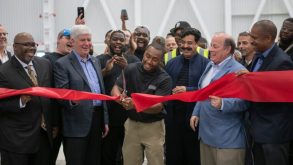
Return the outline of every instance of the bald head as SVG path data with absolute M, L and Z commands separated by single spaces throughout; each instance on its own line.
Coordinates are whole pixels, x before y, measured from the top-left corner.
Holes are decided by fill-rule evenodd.
M 212 38 L 211 45 L 209 48 L 210 54 L 210 58 L 215 64 L 219 64 L 232 54 L 233 54 L 235 49 L 236 45 L 234 41 L 230 35 L 220 32 L 222 33 L 215 33 L 213 37 Z
M 37 48 L 37 44 L 35 43 L 33 38 L 31 34 L 24 32 L 17 34 L 14 39 L 14 43 L 13 46 L 15 55 L 19 58 L 18 59 L 27 64 L 32 60 L 36 52 Z
M 275 43 L 275 39 L 277 34 L 277 29 L 275 25 L 272 21 L 268 20 L 263 20 L 256 22 L 251 29 L 250 35 L 253 39 L 253 44 L 255 47 L 256 51 L 261 52 L 261 53 L 269 49 Z
M 28 38 L 33 38 L 31 34 L 24 32 L 16 34 L 16 36 L 14 38 L 14 43 L 18 43 L 19 42 L 27 39 Z
M 225 48 L 229 48 L 230 49 L 229 53 L 232 54 L 234 53 L 236 46 L 236 44 L 234 40 L 231 35 L 228 34 L 223 32 L 219 32 L 221 33 L 215 33 L 215 36 L 221 38 L 223 41 L 223 45 Z
M 272 21 L 268 20 L 261 20 L 257 22 L 253 25 L 252 29 L 253 28 L 258 28 L 260 29 L 260 33 L 261 31 L 263 36 L 264 35 L 270 36 L 273 42 L 275 41 L 277 34 L 277 28 L 276 26 Z

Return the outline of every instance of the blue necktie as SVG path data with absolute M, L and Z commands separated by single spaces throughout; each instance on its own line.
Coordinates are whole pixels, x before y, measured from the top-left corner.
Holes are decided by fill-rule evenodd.
M 253 69 L 253 72 L 255 72 L 259 70 L 263 62 L 264 58 L 265 57 L 261 54 L 256 55 L 258 56 L 257 59 L 257 61 Z

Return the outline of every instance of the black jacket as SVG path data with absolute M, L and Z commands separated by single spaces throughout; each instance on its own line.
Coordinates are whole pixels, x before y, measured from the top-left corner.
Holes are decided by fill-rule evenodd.
M 292 103 L 270 103 L 252 102 L 249 110 L 250 114 L 251 127 L 252 135 L 255 141 L 259 143 L 282 143 L 287 142 L 292 139 L 293 131 L 293 112 L 293 108 Z M 293 64 L 289 56 L 284 53 L 276 44 L 274 46 L 268 55 L 264 60 L 259 70 L 260 71 L 272 71 L 289 70 L 293 69 Z M 252 66 L 251 70 L 252 70 L 257 61 L 256 59 Z M 285 81 L 283 85 L 289 85 Z

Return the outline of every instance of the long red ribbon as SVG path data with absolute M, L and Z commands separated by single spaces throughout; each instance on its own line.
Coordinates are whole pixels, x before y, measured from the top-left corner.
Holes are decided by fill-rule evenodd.
M 178 100 L 186 102 L 194 102 L 208 99 L 208 95 L 213 95 L 226 98 L 239 98 L 256 102 L 293 102 L 292 92 L 293 92 L 293 71 L 273 71 L 269 72 L 254 72 L 239 76 L 237 76 L 233 73 L 225 75 L 219 80 L 215 81 L 205 88 L 196 91 L 188 92 L 165 96 L 161 96 L 138 93 L 133 93 L 131 96 L 138 112 L 144 111 L 147 108 L 157 103 L 173 100 Z M 37 87 L 28 88 L 19 90 L 0 88 L 0 99 L 13 96 L 27 94 L 27 95 L 40 96 L 57 99 L 74 100 L 116 100 L 120 97 L 109 96 L 101 94 L 65 89 Z
M 173 100 L 180 100 L 186 102 L 192 102 L 204 100 L 208 99 L 208 96 L 212 95 L 221 97 L 226 98 L 239 98 L 256 102 L 293 102 L 293 71 L 273 71 L 269 72 L 252 72 L 244 75 L 238 76 L 234 73 L 230 73 L 215 81 L 205 88 L 195 91 L 183 93 L 176 94 L 167 96 L 157 96 L 145 94 L 137 93 L 132 94 L 131 96 L 134 101 L 137 111 L 140 112 L 153 105 L 157 103 Z
M 111 96 L 100 94 L 96 94 L 88 92 L 72 90 L 68 89 L 53 88 L 39 87 L 30 87 L 32 88 L 28 88 L 17 90 L 14 89 L 0 88 L 0 99 L 13 96 L 20 95 L 24 95 L 41 96 L 51 98 L 69 100 L 116 100 L 120 98 L 118 97 Z

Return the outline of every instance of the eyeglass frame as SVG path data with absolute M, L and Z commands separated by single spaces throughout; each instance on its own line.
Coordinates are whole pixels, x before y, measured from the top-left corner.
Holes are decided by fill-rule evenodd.
M 33 42 L 29 42 L 19 43 L 15 42 L 14 44 L 23 45 L 21 46 L 30 47 L 38 47 L 38 43 Z M 32 45 L 33 44 L 35 45 Z

